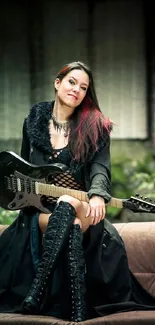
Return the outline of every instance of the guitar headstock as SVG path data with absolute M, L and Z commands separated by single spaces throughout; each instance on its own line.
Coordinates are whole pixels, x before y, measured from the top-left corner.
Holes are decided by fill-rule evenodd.
M 129 199 L 125 200 L 123 200 L 123 207 L 129 209 L 134 212 L 140 212 L 151 213 L 155 213 L 155 203 L 152 198 L 144 197 L 138 194 L 134 195 L 136 196 L 131 196 Z

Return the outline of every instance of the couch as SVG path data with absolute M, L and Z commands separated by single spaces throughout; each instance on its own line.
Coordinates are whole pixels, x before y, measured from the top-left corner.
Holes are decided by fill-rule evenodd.
M 148 222 L 140 222 L 118 223 L 113 224 L 117 229 L 122 237 L 125 243 L 128 256 L 129 264 L 131 270 L 143 286 L 145 288 L 153 295 L 155 296 L 155 221 Z M 119 313 L 93 319 L 82 322 L 78 325 L 144 325 L 148 325 L 150 324 L 155 325 L 155 311 L 129 311 L 127 312 Z M 13 314 L 0 314 L 0 325 L 17 325 L 21 324 L 30 325 L 48 324 L 53 325 L 74 325 L 74 322 L 65 321 L 51 317 L 43 316 L 37 316 Z M 0 234 L 7 226 L 0 225 Z

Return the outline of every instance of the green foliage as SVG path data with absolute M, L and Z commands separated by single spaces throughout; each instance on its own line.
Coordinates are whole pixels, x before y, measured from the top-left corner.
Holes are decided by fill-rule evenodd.
M 0 224 L 9 225 L 12 223 L 17 216 L 18 215 L 18 211 L 11 211 L 0 208 Z
M 130 159 L 123 160 L 122 156 L 119 161 L 112 163 L 112 196 L 118 198 L 122 199 L 126 199 L 133 196 L 137 193 L 144 196 L 144 197 L 155 198 L 155 162 L 151 155 L 147 156 L 141 161 Z M 118 219 L 121 210 L 116 208 L 108 207 L 107 210 L 108 217 L 112 220 Z

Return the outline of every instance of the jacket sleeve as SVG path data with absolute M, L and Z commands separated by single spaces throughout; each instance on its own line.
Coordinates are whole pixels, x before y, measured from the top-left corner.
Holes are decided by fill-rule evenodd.
M 30 143 L 29 138 L 27 132 L 27 118 L 25 118 L 23 125 L 22 133 L 22 137 L 21 152 L 21 157 L 27 161 L 29 161 L 30 151 Z
M 106 142 L 95 154 L 90 166 L 89 173 L 90 183 L 90 187 L 88 193 L 88 198 L 90 199 L 92 195 L 96 195 L 104 198 L 106 203 L 110 201 L 111 197 L 110 192 L 111 194 L 111 171 L 110 152 L 110 136 L 106 137 Z

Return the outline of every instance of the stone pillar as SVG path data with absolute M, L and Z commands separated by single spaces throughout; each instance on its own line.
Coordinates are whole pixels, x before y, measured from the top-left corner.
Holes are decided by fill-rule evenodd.
M 147 97 L 148 105 L 148 125 L 149 135 L 151 140 L 152 152 L 155 159 L 155 22 L 154 15 L 153 2 L 150 0 L 146 1 L 144 0 L 144 11 L 145 23 L 146 55 L 147 60 L 146 65 L 147 63 L 148 87 L 147 91 L 148 95 Z

